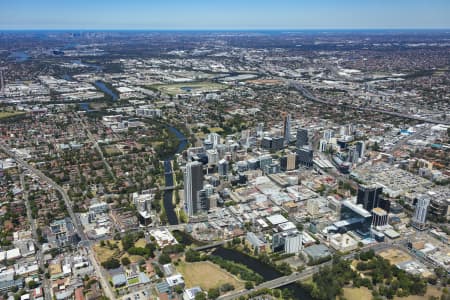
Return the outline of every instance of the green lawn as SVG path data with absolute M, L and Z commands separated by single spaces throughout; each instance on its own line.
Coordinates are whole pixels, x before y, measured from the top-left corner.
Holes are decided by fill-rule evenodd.
M 26 113 L 24 112 L 14 112 L 0 111 L 0 119 L 2 119 L 16 116 L 23 115 Z
M 181 94 L 201 92 L 210 92 L 224 90 L 227 86 L 223 84 L 216 83 L 210 82 L 187 82 L 185 83 L 165 84 L 157 85 L 153 85 L 152 88 L 156 89 L 164 93 L 172 95 Z

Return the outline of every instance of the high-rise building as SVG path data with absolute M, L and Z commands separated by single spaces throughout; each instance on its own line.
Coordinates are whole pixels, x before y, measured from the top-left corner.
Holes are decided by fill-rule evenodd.
M 323 139 L 327 142 L 329 142 L 333 136 L 333 131 L 330 129 L 326 129 L 325 131 L 324 129 L 323 135 Z
M 296 234 L 292 234 L 285 237 L 285 242 L 284 249 L 285 253 L 289 254 L 296 253 L 300 252 L 300 251 L 302 248 L 302 234 L 298 233 Z
M 284 138 L 281 136 L 277 136 L 273 137 L 264 137 L 261 141 L 261 148 L 269 150 L 278 151 L 282 149 L 284 145 Z
M 380 197 L 382 194 L 383 188 L 379 186 L 375 185 L 359 185 L 358 187 L 357 200 L 357 204 L 362 204 L 363 208 L 368 211 L 371 212 L 374 208 L 379 207 L 385 209 L 387 212 L 389 209 L 388 204 L 386 199 Z
M 218 162 L 218 171 L 220 176 L 224 177 L 228 175 L 228 161 L 224 159 L 223 159 Z
M 337 229 L 333 230 L 339 233 L 344 233 L 348 231 L 355 231 L 361 235 L 364 236 L 368 235 L 371 227 L 372 221 L 372 214 L 363 208 L 359 206 L 354 204 L 347 200 L 341 201 L 340 216 L 340 221 L 333 223 L 333 226 Z
M 328 144 L 326 140 L 325 139 L 321 139 L 319 144 L 319 148 L 320 152 L 325 152 L 327 150 L 328 146 Z
M 284 112 L 282 113 L 283 121 L 283 131 L 284 143 L 285 145 L 289 144 L 291 137 L 290 131 L 291 125 L 291 115 L 288 113 Z
M 281 170 L 286 171 L 290 171 L 296 169 L 297 164 L 296 163 L 296 153 L 294 152 L 289 152 L 284 156 L 280 158 L 280 164 Z
M 258 137 L 262 137 L 264 132 L 264 123 L 258 123 L 256 130 L 257 134 Z
M 428 197 L 421 195 L 422 196 L 418 197 L 415 209 L 413 218 L 412 219 L 412 224 L 416 229 L 423 230 L 426 228 L 426 219 L 428 207 L 430 203 L 430 199 Z
M 199 193 L 203 188 L 203 167 L 202 163 L 198 162 L 191 162 L 186 165 L 186 169 L 184 175 L 184 192 L 185 206 L 188 216 L 192 216 L 199 212 L 202 208 L 200 201 Z
M 388 216 L 387 212 L 384 209 L 377 207 L 372 210 L 372 226 L 379 227 L 387 225 L 388 221 Z
M 219 134 L 212 132 L 214 133 L 209 133 L 207 139 L 208 140 L 211 142 L 212 142 L 214 148 L 215 147 L 219 144 L 220 144 L 220 138 L 221 138 Z
M 259 157 L 259 167 L 263 170 L 264 170 L 266 166 L 272 164 L 272 159 L 271 155 L 264 155 Z
M 298 163 L 305 166 L 310 167 L 313 165 L 313 151 L 310 147 L 304 146 L 300 148 L 297 148 L 297 159 Z
M 206 152 L 208 159 L 208 163 L 209 165 L 216 164 L 219 160 L 219 155 L 217 151 L 218 150 L 212 149 L 208 149 L 210 150 L 206 150 Z
M 364 141 L 358 141 L 356 144 L 356 152 L 358 153 L 358 157 L 360 158 L 364 157 L 365 151 L 365 145 Z
M 308 145 L 308 133 L 307 129 L 306 129 L 301 128 L 297 129 L 297 136 L 296 147 L 299 148 L 303 147 L 304 146 Z

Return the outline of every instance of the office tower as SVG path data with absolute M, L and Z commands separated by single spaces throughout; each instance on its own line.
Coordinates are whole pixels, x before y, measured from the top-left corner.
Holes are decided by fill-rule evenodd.
M 207 212 L 210 208 L 210 202 L 209 198 L 208 191 L 204 189 L 201 189 L 201 190 L 197 192 L 198 202 L 198 207 L 197 212 L 196 212 L 193 214 L 200 212 Z
M 326 129 L 328 130 L 324 130 L 323 135 L 323 139 L 327 142 L 329 142 L 333 136 L 333 131 L 330 129 Z
M 261 141 L 261 148 L 265 149 L 270 150 L 272 146 L 272 138 L 270 137 L 264 137 Z
M 227 176 L 228 172 L 228 161 L 224 159 L 223 159 L 218 162 L 218 171 L 220 176 L 223 177 Z
M 283 147 L 286 139 L 281 136 L 277 136 L 272 138 L 272 142 L 270 150 L 278 151 L 282 149 L 283 149 Z
M 413 217 L 412 220 L 412 224 L 416 229 L 423 230 L 426 228 L 426 219 L 428 207 L 430 203 L 430 199 L 422 195 L 417 199 L 417 201 Z
M 208 149 L 210 150 L 206 150 L 206 154 L 208 159 L 208 164 L 210 165 L 217 164 L 217 163 L 219 160 L 219 156 L 217 150 L 213 149 Z
M 264 132 L 264 123 L 258 123 L 256 130 L 256 132 L 258 137 L 262 137 Z
M 310 167 L 313 165 L 313 151 L 310 147 L 306 146 L 304 146 L 300 148 L 297 148 L 297 159 L 298 163 L 305 166 Z
M 248 161 L 248 169 L 251 170 L 256 170 L 260 168 L 260 163 L 258 159 L 254 158 L 250 158 Z
M 302 234 L 298 233 L 294 233 L 286 236 L 285 239 L 284 252 L 288 254 L 297 253 L 302 249 Z
M 290 171 L 296 169 L 297 166 L 296 161 L 296 153 L 294 152 L 288 152 L 286 155 L 280 158 L 280 167 L 282 171 Z
M 365 151 L 365 145 L 364 141 L 358 141 L 356 144 L 356 152 L 358 153 L 358 157 L 360 158 L 364 157 Z
M 326 140 L 325 139 L 321 139 L 319 144 L 319 148 L 320 152 L 325 152 L 327 150 L 328 144 Z
M 359 206 L 354 204 L 347 200 L 341 201 L 340 214 L 340 219 L 341 221 L 345 220 L 347 222 L 341 222 L 339 221 L 332 224 L 337 228 L 333 230 L 339 233 L 344 233 L 348 231 L 356 231 L 362 235 L 366 235 L 370 230 L 372 222 L 372 214 L 363 208 Z
M 384 226 L 388 224 L 388 215 L 387 213 L 384 209 L 377 207 L 372 210 L 372 226 L 377 227 L 379 227 Z
M 199 193 L 203 187 L 203 167 L 202 163 L 196 162 L 191 162 L 186 165 L 186 169 L 184 175 L 184 192 L 185 206 L 188 216 L 193 216 L 201 210 L 201 205 L 199 197 Z
M 213 149 L 213 142 L 211 142 L 211 141 L 207 139 L 203 141 L 203 147 L 206 151 L 207 150 Z
M 5 87 L 4 80 L 3 69 L 0 69 L 0 94 L 4 94 Z
M 214 148 L 215 147 L 219 144 L 220 144 L 220 135 L 216 133 L 209 133 L 207 137 L 207 140 L 211 142 L 212 142 Z
M 299 148 L 300 148 L 304 146 L 308 145 L 308 133 L 307 129 L 299 128 L 297 131 L 297 136 L 296 147 Z
M 248 170 L 248 162 L 246 161 L 239 161 L 236 163 L 237 171 L 240 172 L 244 172 Z
M 384 188 L 374 185 L 367 186 L 363 185 L 359 185 L 358 187 L 357 200 L 357 204 L 362 204 L 363 208 L 368 211 L 371 212 L 373 208 L 380 207 L 384 209 L 382 206 L 386 207 L 386 203 L 383 202 L 389 200 L 380 201 L 380 197 L 382 193 L 383 189 Z
M 280 164 L 276 161 L 268 165 L 265 165 L 262 169 L 265 174 L 275 174 L 280 172 L 281 171 Z
M 273 137 L 264 137 L 261 141 L 261 148 L 269 150 L 278 151 L 282 149 L 284 145 L 284 138 L 281 136 L 277 136 Z
M 272 164 L 272 159 L 271 155 L 263 155 L 265 156 L 260 156 L 259 159 L 259 167 L 263 170 L 264 170 L 266 166 Z
M 282 113 L 283 121 L 283 130 L 284 144 L 287 145 L 289 144 L 291 136 L 290 132 L 291 124 L 291 115 L 288 113 L 284 112 Z

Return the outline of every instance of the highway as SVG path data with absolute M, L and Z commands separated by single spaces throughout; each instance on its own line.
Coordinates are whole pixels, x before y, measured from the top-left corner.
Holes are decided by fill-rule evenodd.
M 39 170 L 33 167 L 19 157 L 15 155 L 15 153 L 4 144 L 0 142 L 0 149 L 13 158 L 23 168 L 34 174 L 39 177 L 42 181 L 46 181 L 49 185 L 60 193 L 62 197 L 66 207 L 75 229 L 82 242 L 87 240 L 86 236 L 80 223 L 73 211 L 71 201 L 65 190 L 59 185 L 54 181 Z M 94 252 L 90 243 L 86 243 L 88 244 L 86 248 L 89 254 L 89 258 L 96 272 L 99 277 L 100 281 L 106 296 L 111 300 L 116 300 L 115 294 L 111 290 L 111 288 L 107 280 L 102 272 L 98 263 L 93 254 Z
M 393 153 L 397 150 L 399 149 L 410 140 L 414 139 L 415 138 L 424 133 L 430 129 L 429 126 L 424 126 L 424 128 L 422 128 L 409 136 L 402 139 L 397 142 L 389 151 L 389 153 Z
M 404 113 L 385 110 L 372 107 L 363 107 L 354 105 L 337 103 L 329 100 L 326 100 L 315 97 L 311 92 L 299 83 L 293 80 L 288 80 L 282 77 L 278 79 L 284 80 L 291 87 L 302 93 L 302 94 L 306 99 L 323 104 L 333 106 L 338 106 L 358 110 L 369 111 L 381 113 L 398 117 L 408 119 L 419 121 L 427 123 L 437 124 L 441 124 L 450 125 L 449 121 L 429 119 L 430 118 L 423 118 L 410 115 Z

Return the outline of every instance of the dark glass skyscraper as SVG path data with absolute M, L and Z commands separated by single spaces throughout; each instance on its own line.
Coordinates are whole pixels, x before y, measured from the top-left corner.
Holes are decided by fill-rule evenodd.
M 199 192 L 203 189 L 203 167 L 202 163 L 198 162 L 191 162 L 186 165 L 186 169 L 184 175 L 184 187 L 185 205 L 188 216 L 192 216 L 199 212 L 202 208 L 200 196 Z
M 371 212 L 374 208 L 378 207 L 383 209 L 387 212 L 389 212 L 390 205 L 390 201 L 382 197 L 383 188 L 379 186 L 375 185 L 366 186 L 364 185 L 359 185 L 358 188 L 357 200 L 357 204 L 361 204 L 367 211 Z
M 306 129 L 300 128 L 297 131 L 297 136 L 296 147 L 299 148 L 300 148 L 308 144 L 308 132 Z

